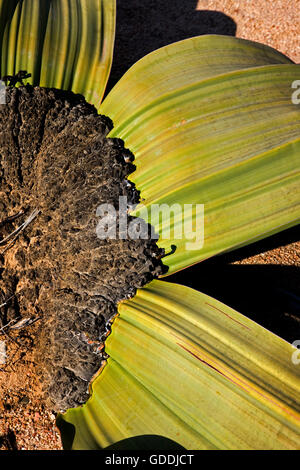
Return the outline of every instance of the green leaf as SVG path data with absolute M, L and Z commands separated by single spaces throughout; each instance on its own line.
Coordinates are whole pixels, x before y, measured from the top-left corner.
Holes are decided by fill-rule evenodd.
M 15 74 L 20 70 L 26 70 L 33 75 L 27 82 L 37 85 L 68 90 L 84 95 L 87 101 L 99 106 L 103 95 L 110 71 L 113 51 L 115 28 L 115 0 L 0 0 L 0 36 L 1 58 L 1 76 Z
M 136 63 L 125 75 L 105 99 L 100 109 L 103 114 L 109 113 L 114 122 L 114 129 L 109 136 L 121 138 L 136 157 L 136 170 L 130 177 L 140 191 L 144 207 L 134 213 L 149 221 L 160 236 L 159 245 L 169 252 L 172 244 L 177 250 L 163 261 L 169 266 L 169 274 L 217 254 L 245 245 L 297 224 L 300 217 L 299 191 L 300 143 L 300 106 L 292 103 L 292 83 L 299 77 L 300 67 L 275 50 L 263 45 L 231 37 L 215 36 L 201 36 L 176 43 L 153 52 Z M 175 210 L 175 216 L 160 218 L 152 209 L 164 203 Z M 184 205 L 193 204 L 192 208 L 183 219 Z M 204 205 L 204 219 L 201 218 L 201 205 Z
M 83 407 L 68 410 L 65 414 L 60 416 L 60 427 L 63 432 L 62 419 L 65 424 L 64 429 L 69 426 L 73 433 L 72 449 L 89 449 L 104 448 L 119 441 L 143 435 L 158 435 L 176 442 L 187 449 L 299 449 L 300 417 L 300 368 L 291 361 L 295 350 L 291 345 L 225 305 L 208 296 L 186 287 L 160 281 L 154 281 L 138 292 L 136 297 L 119 305 L 119 316 L 115 319 L 111 334 L 106 343 L 106 350 L 110 356 L 107 364 L 92 385 L 92 396 Z

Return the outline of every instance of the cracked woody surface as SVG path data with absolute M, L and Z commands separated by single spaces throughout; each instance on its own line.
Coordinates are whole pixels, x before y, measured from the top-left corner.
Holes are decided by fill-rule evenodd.
M 299 71 L 288 58 L 264 46 L 231 38 L 212 36 L 188 40 L 172 45 L 146 57 L 130 70 L 108 96 L 100 109 L 113 119 L 114 128 L 109 137 L 120 137 L 135 155 L 137 171 L 131 176 L 147 205 L 154 201 L 190 203 L 200 202 L 209 205 L 205 226 L 210 230 L 206 252 L 188 253 L 176 239 L 167 241 L 179 247 L 166 261 L 170 273 L 214 254 L 237 247 L 297 223 L 299 219 L 299 204 L 295 189 L 299 183 L 295 170 L 299 159 L 299 108 L 291 104 L 290 85 Z M 121 303 L 106 349 L 110 357 L 102 372 L 93 383 L 93 396 L 84 407 L 67 412 L 59 421 L 73 423 L 71 437 L 61 424 L 65 443 L 74 448 L 102 448 L 119 440 L 140 434 L 161 434 L 189 448 L 297 448 L 299 432 L 299 371 L 291 362 L 292 346 L 213 299 L 186 288 L 155 280 L 132 300 Z M 34 84 L 67 88 L 80 92 L 97 105 L 104 90 L 99 85 L 108 75 L 112 42 L 100 41 L 105 49 L 98 64 L 100 44 L 91 37 L 91 24 L 102 37 L 113 37 L 114 2 L 81 2 L 71 7 L 65 2 L 12 2 L 10 8 L 5 0 L 1 4 L 3 40 L 3 74 L 12 74 L 16 68 L 30 71 Z M 59 48 L 67 35 L 73 46 L 68 54 L 67 46 Z M 86 72 L 82 81 L 75 80 L 84 64 Z M 46 67 L 52 61 L 56 64 L 57 75 Z M 27 42 L 29 27 L 36 41 Z M 217 150 L 225 141 L 227 146 L 222 154 Z M 60 25 L 57 30 L 51 20 L 54 16 Z M 76 29 L 78 17 L 83 21 L 82 28 Z M 91 47 L 84 63 L 87 42 Z M 72 64 L 62 68 L 67 57 Z M 258 348 L 246 347 L 257 342 Z M 155 165 L 146 162 L 155 159 Z

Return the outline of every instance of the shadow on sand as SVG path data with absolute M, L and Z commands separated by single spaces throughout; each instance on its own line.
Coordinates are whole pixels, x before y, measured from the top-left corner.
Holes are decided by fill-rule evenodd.
M 117 16 L 115 46 L 112 69 L 106 93 L 112 88 L 126 71 L 138 60 L 149 53 L 168 44 L 194 36 L 207 34 L 236 35 L 236 23 L 229 16 L 217 11 L 196 10 L 197 0 L 174 0 L 170 1 L 152 0 L 131 0 L 127 1 L 117 0 Z

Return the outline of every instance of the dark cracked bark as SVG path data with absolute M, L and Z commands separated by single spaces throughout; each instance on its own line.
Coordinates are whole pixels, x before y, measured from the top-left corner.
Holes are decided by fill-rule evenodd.
M 7 104 L 0 106 L 0 253 L 4 251 L 0 257 L 0 305 L 13 296 L 0 310 L 0 318 L 3 325 L 20 318 L 40 319 L 31 327 L 38 372 L 42 378 L 45 395 L 58 411 L 86 402 L 89 381 L 98 369 L 103 358 L 101 346 L 109 322 L 117 312 L 118 301 L 134 296 L 137 289 L 162 273 L 163 267 L 161 260 L 162 253 L 153 240 L 98 239 L 96 229 L 99 218 L 96 214 L 98 205 L 110 203 L 118 210 L 119 196 L 127 196 L 130 205 L 139 202 L 139 192 L 125 179 L 134 169 L 131 152 L 124 148 L 122 140 L 106 138 L 113 125 L 109 118 L 100 115 L 81 96 L 58 90 L 27 86 L 7 89 Z M 40 212 L 17 237 L 11 246 L 1 241 L 23 223 L 35 209 Z

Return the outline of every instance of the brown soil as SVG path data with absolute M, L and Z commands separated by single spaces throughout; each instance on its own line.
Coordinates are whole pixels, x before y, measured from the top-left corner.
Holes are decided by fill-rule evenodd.
M 8 342 L 8 355 L 15 355 L 13 360 L 6 372 L 0 372 L 0 385 L 1 389 L 0 408 L 0 450 L 58 450 L 62 448 L 60 435 L 55 423 L 56 418 L 55 413 L 50 407 L 46 407 L 39 398 L 41 395 L 41 383 L 35 373 L 35 364 L 32 352 L 28 352 L 25 357 L 20 357 L 20 351 L 13 342 Z
M 198 0 L 197 6 L 197 10 L 216 10 L 225 14 L 234 20 L 237 26 L 236 32 L 236 36 L 241 38 L 253 40 L 270 46 L 278 50 L 288 56 L 296 63 L 300 62 L 299 32 L 300 20 L 300 1 L 298 0 L 228 0 Z

